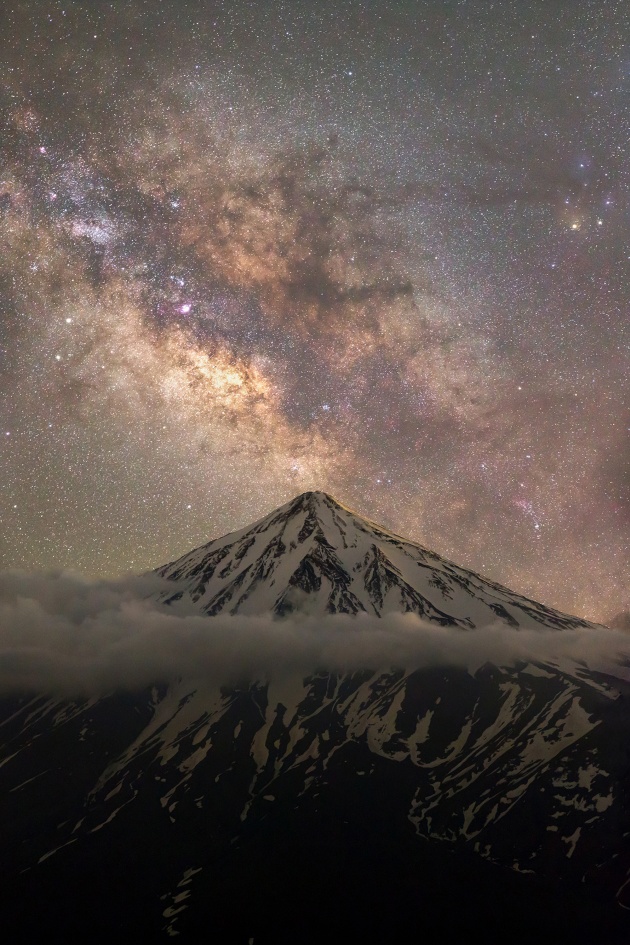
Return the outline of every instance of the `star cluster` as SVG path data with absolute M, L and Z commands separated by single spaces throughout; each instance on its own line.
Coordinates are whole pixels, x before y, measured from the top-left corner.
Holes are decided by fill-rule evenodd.
M 363 0 L 254 4 L 231 2 L 23 2 L 4 13 L 0 94 L 0 443 L 2 567 L 69 567 L 100 574 L 147 569 L 258 517 L 306 488 L 325 489 L 357 510 L 512 588 L 588 618 L 606 620 L 629 605 L 630 465 L 629 168 L 630 13 L 621 1 L 371 3 Z

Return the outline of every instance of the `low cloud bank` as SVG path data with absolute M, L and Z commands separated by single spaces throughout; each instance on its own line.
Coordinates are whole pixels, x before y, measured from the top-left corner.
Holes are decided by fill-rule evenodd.
M 116 688 L 133 689 L 183 676 L 225 684 L 324 670 L 342 672 L 363 669 L 417 668 L 442 665 L 462 666 L 472 672 L 487 662 L 506 667 L 522 661 L 580 664 L 630 682 L 630 639 L 627 633 L 603 627 L 570 631 L 518 631 L 499 624 L 468 631 L 431 625 L 412 614 L 395 614 L 385 617 L 334 615 L 284 618 L 221 615 L 211 618 L 194 614 L 190 605 L 163 606 L 154 600 L 161 590 L 174 588 L 156 576 L 134 577 L 117 581 L 93 581 L 72 573 L 30 573 L 10 571 L 0 573 L 0 694 L 23 691 L 54 692 L 69 696 L 100 693 Z
M 630 634 L 630 611 L 625 611 L 616 615 L 609 623 L 609 625 L 612 629 L 624 631 Z

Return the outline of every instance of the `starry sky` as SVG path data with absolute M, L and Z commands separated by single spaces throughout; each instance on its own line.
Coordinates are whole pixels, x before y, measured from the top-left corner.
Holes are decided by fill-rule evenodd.
M 322 489 L 366 515 L 466 566 L 553 606 L 600 621 L 630 606 L 630 206 L 630 6 L 621 0 L 415 0 L 403 3 L 372 0 L 43 2 L 3 3 L 0 35 L 0 568 L 70 568 L 101 577 L 155 567 L 214 537 L 243 526 L 306 489 Z

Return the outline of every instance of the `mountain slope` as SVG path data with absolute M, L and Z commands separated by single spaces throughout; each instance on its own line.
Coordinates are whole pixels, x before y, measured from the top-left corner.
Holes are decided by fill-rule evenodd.
M 142 692 L 71 701 L 35 694 L 6 702 L 0 714 L 0 789 L 5 816 L 2 825 L 4 915 L 18 914 L 25 943 L 53 928 L 69 941 L 166 941 L 246 943 L 414 941 L 447 943 L 467 935 L 476 923 L 492 937 L 523 943 L 542 932 L 555 941 L 625 943 L 630 935 L 630 687 L 623 676 L 597 673 L 567 658 L 562 664 L 540 657 L 506 666 L 487 664 L 473 670 L 447 665 L 380 671 L 288 673 L 231 687 L 175 679 Z M 158 570 L 172 588 L 160 595 L 165 607 L 207 614 L 209 634 L 216 614 L 324 615 L 331 613 L 386 615 L 410 611 L 447 632 L 472 634 L 491 623 L 512 635 L 534 627 L 542 634 L 591 629 L 590 624 L 527 600 L 367 521 L 322 493 L 306 493 L 250 527 L 203 546 Z

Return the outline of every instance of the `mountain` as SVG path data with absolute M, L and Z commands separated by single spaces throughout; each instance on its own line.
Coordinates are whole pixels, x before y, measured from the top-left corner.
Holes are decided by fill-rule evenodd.
M 430 623 L 467 629 L 499 622 L 512 627 L 531 628 L 570 629 L 593 626 L 585 621 L 554 611 L 460 567 L 418 544 L 402 538 L 352 512 L 324 492 L 306 492 L 246 529 L 215 540 L 158 569 L 158 573 L 176 584 L 176 590 L 164 596 L 164 603 L 173 603 L 187 597 L 197 606 L 199 612 L 211 616 L 223 613 L 286 615 L 293 612 L 313 614 L 337 613 L 385 615 L 394 612 L 414 612 Z
M 519 944 L 537 936 L 553 942 L 626 943 L 630 935 L 630 692 L 626 669 L 598 672 L 575 660 L 547 658 L 542 655 L 507 666 L 488 660 L 475 668 L 446 664 L 332 672 L 324 668 L 224 686 L 181 678 L 143 690 L 75 700 L 34 693 L 5 699 L 0 708 L 0 796 L 2 800 L 2 915 L 15 929 L 11 941 L 121 942 L 264 943 L 453 942 L 478 934 Z M 535 629 L 543 642 L 548 634 L 592 632 L 593 625 L 531 601 L 363 518 L 325 494 L 311 491 L 247 528 L 215 540 L 156 570 L 166 582 L 157 602 L 167 611 L 206 614 L 209 635 L 216 615 L 268 616 L 281 626 L 286 617 L 324 622 L 329 614 L 369 615 L 375 622 L 408 611 L 445 633 L 474 634 L 491 625 L 509 637 Z

